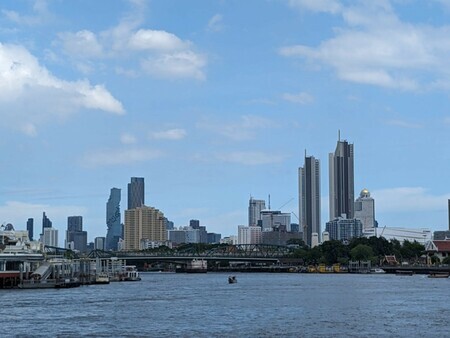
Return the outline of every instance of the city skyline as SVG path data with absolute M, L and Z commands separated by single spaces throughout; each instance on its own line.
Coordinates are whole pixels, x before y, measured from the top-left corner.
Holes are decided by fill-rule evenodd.
M 356 193 L 367 187 L 376 202 L 376 219 L 380 225 L 448 230 L 448 202 L 450 191 L 447 176 L 450 159 L 445 150 L 450 144 L 450 113 L 448 109 L 450 75 L 446 70 L 450 65 L 449 30 L 450 6 L 440 1 L 390 1 L 349 3 L 335 0 L 320 2 L 303 0 L 226 2 L 220 0 L 201 3 L 174 1 L 133 1 L 93 2 L 5 1 L 0 5 L 0 109 L 2 113 L 0 149 L 5 159 L 0 178 L 0 223 L 13 223 L 16 229 L 25 229 L 28 218 L 34 218 L 34 237 L 39 237 L 43 211 L 62 235 L 69 215 L 81 215 L 90 240 L 106 236 L 105 205 L 112 186 L 127 192 L 129 177 L 146 177 L 146 203 L 157 208 L 178 227 L 187 225 L 190 219 L 199 219 L 209 230 L 226 236 L 236 233 L 238 225 L 248 223 L 248 198 L 265 199 L 270 193 L 272 209 L 289 213 L 298 210 L 298 168 L 303 165 L 303 148 L 322 161 L 321 194 L 321 227 L 329 217 L 327 159 L 340 129 L 342 137 L 355 144 L 354 187 Z

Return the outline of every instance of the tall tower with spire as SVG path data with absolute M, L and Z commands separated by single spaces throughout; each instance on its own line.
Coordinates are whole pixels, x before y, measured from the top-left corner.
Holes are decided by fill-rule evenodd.
M 340 141 L 340 132 L 336 148 L 334 153 L 329 153 L 329 203 L 330 221 L 343 216 L 349 219 L 354 218 L 354 151 L 353 144 L 349 144 L 346 140 Z

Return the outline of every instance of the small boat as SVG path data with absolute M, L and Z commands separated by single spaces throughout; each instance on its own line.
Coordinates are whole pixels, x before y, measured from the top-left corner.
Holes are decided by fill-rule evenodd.
M 443 272 L 433 272 L 428 275 L 428 278 L 447 278 L 449 277 L 449 273 Z
M 229 276 L 228 279 L 228 283 L 230 284 L 237 283 L 237 280 L 235 276 Z
M 410 270 L 396 270 L 396 275 L 401 276 L 410 276 L 414 275 L 414 271 Z
M 124 276 L 123 280 L 126 281 L 140 281 L 141 279 L 139 275 L 139 273 L 135 265 L 129 265 L 123 267 Z
M 103 272 L 98 274 L 95 277 L 95 284 L 108 284 L 110 283 L 110 279 L 108 274 Z
M 373 268 L 375 269 L 371 269 L 370 272 L 370 273 L 375 274 L 382 274 L 386 273 L 385 270 L 384 270 L 380 268 Z

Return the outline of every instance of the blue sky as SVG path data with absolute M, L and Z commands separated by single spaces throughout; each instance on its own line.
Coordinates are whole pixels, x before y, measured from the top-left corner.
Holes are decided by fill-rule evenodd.
M 122 188 L 122 208 L 126 207 L 126 188 L 131 176 L 146 177 L 146 204 L 159 208 L 177 226 L 186 226 L 191 218 L 198 219 L 212 231 L 225 235 L 236 234 L 238 225 L 247 223 L 248 196 L 265 199 L 271 194 L 271 208 L 297 213 L 297 170 L 303 163 L 304 150 L 321 160 L 322 223 L 328 222 L 328 153 L 334 151 L 339 128 L 342 137 L 355 145 L 355 194 L 367 187 L 376 201 L 376 216 L 380 226 L 425 227 L 435 230 L 447 229 L 447 200 L 450 196 L 448 173 L 450 166 L 450 1 L 337 1 L 331 0 L 165 1 L 33 1 L 3 1 L 0 5 L 0 149 L 3 157 L 0 179 L 0 221 L 24 229 L 28 217 L 34 217 L 38 234 L 44 210 L 60 233 L 60 245 L 69 215 L 82 215 L 89 239 L 106 234 L 105 205 L 112 187 Z

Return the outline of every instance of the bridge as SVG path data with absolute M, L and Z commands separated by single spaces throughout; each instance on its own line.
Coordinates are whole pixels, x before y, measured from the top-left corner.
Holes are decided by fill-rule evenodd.
M 259 244 L 243 244 L 241 245 L 232 245 L 218 246 L 211 249 L 203 250 L 199 250 L 195 247 L 188 247 L 184 249 L 174 250 L 169 249 L 154 251 L 130 251 L 108 252 L 100 250 L 91 251 L 88 256 L 90 258 L 109 258 L 116 257 L 119 259 L 123 259 L 135 261 L 158 261 L 162 262 L 177 261 L 188 261 L 194 259 L 201 259 L 211 261 L 235 261 L 258 262 L 277 262 L 281 259 L 289 257 L 291 249 L 284 246 L 279 246 Z

